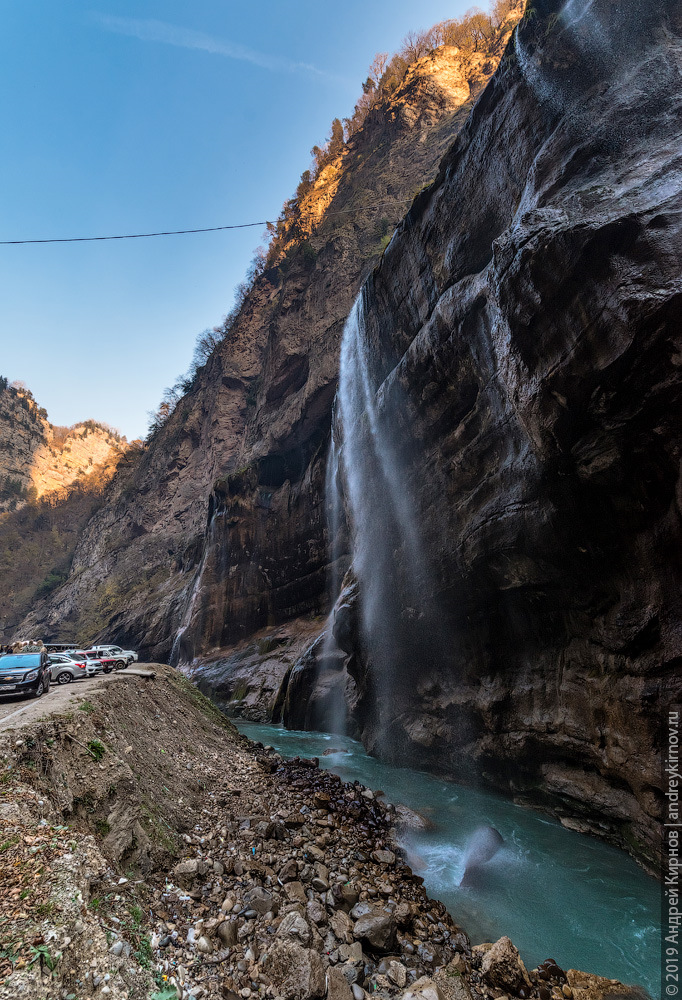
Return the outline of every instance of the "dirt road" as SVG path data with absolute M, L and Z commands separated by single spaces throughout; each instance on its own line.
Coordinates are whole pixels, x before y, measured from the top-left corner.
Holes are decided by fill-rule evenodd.
M 52 684 L 48 693 L 37 699 L 3 697 L 0 701 L 0 732 L 17 729 L 52 715 L 65 713 L 75 709 L 77 705 L 88 699 L 93 692 L 110 683 L 127 684 L 126 676 L 145 674 L 154 667 L 150 664 L 140 664 L 124 672 L 116 672 L 90 679 L 77 680 L 67 685 Z

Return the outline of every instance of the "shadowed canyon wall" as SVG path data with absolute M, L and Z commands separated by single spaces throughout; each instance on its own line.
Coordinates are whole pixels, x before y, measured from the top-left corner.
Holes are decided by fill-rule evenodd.
M 605 831 L 643 857 L 655 858 L 662 801 L 658 708 L 680 694 L 680 344 L 682 256 L 679 9 L 672 4 L 575 2 L 560 6 L 547 1 L 528 12 L 509 51 L 429 189 L 418 197 L 366 287 L 343 337 L 339 429 L 346 465 L 346 494 L 355 531 L 354 576 L 337 610 L 334 629 L 357 685 L 352 711 L 365 744 L 392 757 L 488 784 L 558 812 L 580 828 Z M 368 383 L 366 398 L 345 414 L 344 353 L 358 354 L 348 381 Z
M 617 13 L 605 2 L 534 3 L 492 80 L 428 189 L 419 195 L 367 284 L 343 335 L 340 404 L 335 429 L 355 557 L 334 615 L 334 634 L 347 659 L 345 672 L 326 660 L 321 638 L 273 678 L 273 651 L 244 647 L 219 675 L 217 662 L 198 681 L 228 702 L 239 703 L 230 680 L 246 661 L 256 679 L 243 706 L 254 717 L 263 706 L 293 727 L 331 725 L 333 700 L 346 695 L 350 726 L 374 752 L 487 785 L 558 814 L 568 826 L 607 836 L 652 866 L 656 860 L 662 800 L 659 734 L 659 706 L 680 696 L 680 379 L 681 265 L 680 22 L 675 5 L 622 4 Z M 344 403 L 344 353 L 349 357 L 348 402 Z M 273 637 L 295 651 L 291 634 Z

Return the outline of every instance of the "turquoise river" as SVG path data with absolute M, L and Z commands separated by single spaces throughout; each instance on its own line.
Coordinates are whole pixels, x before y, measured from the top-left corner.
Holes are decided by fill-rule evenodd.
M 660 887 L 629 856 L 605 843 L 563 828 L 557 821 L 491 794 L 466 788 L 422 772 L 394 767 L 369 756 L 359 742 L 336 735 L 296 731 L 234 719 L 241 733 L 274 748 L 286 758 L 319 756 L 320 766 L 332 770 L 348 781 L 358 780 L 373 790 L 383 790 L 388 800 L 407 805 L 429 819 L 433 826 L 426 832 L 413 833 L 403 840 L 410 864 L 423 877 L 429 894 L 445 903 L 456 922 L 468 932 L 473 942 L 494 941 L 505 933 L 514 941 L 529 968 L 552 956 L 563 968 L 576 968 L 645 987 L 655 999 L 660 995 Z M 464 855 L 469 836 L 481 825 L 495 826 L 504 839 L 504 847 L 485 868 L 474 887 L 460 888 Z M 329 749 L 343 751 L 324 755 Z

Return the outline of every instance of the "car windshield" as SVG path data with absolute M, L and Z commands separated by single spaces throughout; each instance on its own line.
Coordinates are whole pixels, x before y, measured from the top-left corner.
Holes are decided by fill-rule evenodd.
M 0 656 L 0 671 L 9 670 L 24 670 L 39 667 L 41 662 L 41 658 L 40 654 L 9 654 Z

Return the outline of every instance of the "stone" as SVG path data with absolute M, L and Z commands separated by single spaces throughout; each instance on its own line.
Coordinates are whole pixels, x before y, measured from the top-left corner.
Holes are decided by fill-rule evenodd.
M 514 993 L 521 987 L 531 987 L 531 982 L 524 964 L 516 948 L 507 936 L 503 936 L 488 949 L 484 953 L 481 964 L 481 975 L 491 986 Z
M 295 858 L 289 858 L 279 870 L 278 877 L 282 884 L 288 882 L 296 880 L 298 877 L 299 868 L 298 863 Z
M 395 825 L 400 829 L 423 831 L 431 829 L 434 825 L 431 821 L 417 812 L 402 804 L 399 804 L 394 807 L 395 811 Z
M 217 936 L 225 947 L 233 947 L 237 942 L 238 925 L 236 920 L 225 920 L 220 923 L 216 930 Z
M 290 912 L 283 917 L 277 931 L 277 936 L 282 937 L 287 936 L 297 938 L 302 944 L 306 945 L 310 944 L 311 934 L 310 928 L 304 918 L 299 914 L 295 912 Z
M 444 995 L 434 980 L 428 977 L 421 977 L 412 984 L 409 989 L 401 995 L 401 1000 L 445 1000 Z
M 416 911 L 415 905 L 406 901 L 403 901 L 397 905 L 393 912 L 397 926 L 402 929 L 409 927 Z
M 185 885 L 190 884 L 195 880 L 205 875 L 209 869 L 209 865 L 204 859 L 189 859 L 179 862 L 173 869 L 173 874 L 178 885 Z
M 327 915 L 326 908 L 317 900 L 315 899 L 308 902 L 306 906 L 306 913 L 310 922 L 311 922 L 319 926 L 325 924 L 327 921 Z
M 263 915 L 270 911 L 274 911 L 277 905 L 274 900 L 271 892 L 261 887 L 256 886 L 248 891 L 244 896 L 244 904 L 259 914 Z
M 363 960 L 362 947 L 360 941 L 354 941 L 349 944 L 340 944 L 338 950 L 340 961 L 344 963 L 361 964 Z
M 327 996 L 328 1000 L 353 1000 L 353 995 L 352 990 L 342 970 L 337 966 L 327 969 Z
M 375 850 L 371 856 L 377 863 L 388 865 L 395 865 L 396 857 L 395 853 L 389 850 Z
M 284 884 L 284 891 L 289 900 L 293 902 L 299 902 L 305 905 L 307 901 L 307 898 L 303 884 L 299 881 L 292 881 Z
M 368 947 L 376 951 L 389 951 L 395 942 L 396 926 L 392 911 L 378 907 L 372 907 L 371 910 L 357 920 L 354 925 L 353 932 L 355 938 L 366 943 Z
M 401 962 L 393 960 L 388 963 L 387 972 L 386 971 L 387 976 L 392 983 L 400 988 L 405 986 L 407 979 L 407 969 Z
M 337 910 L 329 917 L 329 923 L 332 930 L 338 940 L 345 943 L 351 943 L 353 939 L 352 935 L 353 925 L 349 916 L 343 910 Z
M 262 962 L 263 971 L 267 974 L 278 996 L 286 1000 L 315 1000 L 324 996 L 326 989 L 326 979 L 321 957 L 312 949 L 308 950 L 302 947 L 300 943 L 290 938 L 278 939 L 267 953 Z

